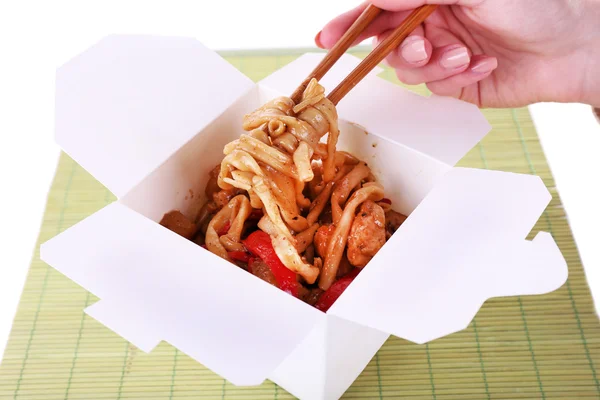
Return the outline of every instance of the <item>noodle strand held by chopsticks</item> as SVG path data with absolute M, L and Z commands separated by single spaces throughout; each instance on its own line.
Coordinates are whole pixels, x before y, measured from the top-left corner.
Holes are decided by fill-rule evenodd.
M 313 154 L 312 148 L 305 142 L 300 142 L 300 143 L 293 154 L 293 160 L 297 170 L 300 181 L 305 182 L 309 182 L 314 178 L 314 174 L 312 170 L 311 163 L 311 158 Z
M 254 174 L 261 176 L 264 174 L 260 167 L 253 157 L 249 154 L 240 150 L 234 150 L 224 158 L 221 164 L 221 169 L 218 178 L 218 185 L 223 189 L 231 189 L 232 185 L 224 181 L 224 179 L 229 177 L 231 171 L 235 169 L 247 172 L 251 172 Z
M 339 131 L 337 125 L 337 121 L 333 122 L 333 120 L 330 124 L 330 131 L 328 136 L 327 145 L 327 157 L 324 161 L 323 179 L 326 181 L 332 180 L 335 174 L 335 156 L 336 146 L 339 134 Z
M 277 146 L 285 151 L 289 154 L 294 154 L 295 150 L 298 146 L 298 141 L 295 136 L 290 133 L 286 132 L 273 139 L 273 145 Z
M 305 183 L 315 179 L 311 158 L 319 151 L 319 157 L 329 159 L 328 168 L 332 170 L 330 181 L 335 176 L 335 143 L 337 139 L 337 114 L 333 105 L 324 95 L 324 89 L 314 78 L 305 90 L 301 103 L 295 105 L 290 99 L 282 97 L 271 101 L 244 117 L 243 128 L 251 132 L 226 145 L 224 151 L 226 156 L 221 166 L 219 186 L 224 189 L 238 188 L 247 191 L 252 206 L 261 205 L 266 216 L 261 219 L 262 225 L 272 230 L 271 235 L 273 244 L 284 265 L 302 275 L 307 282 L 314 282 L 318 273 L 314 267 L 303 262 L 300 254 L 312 240 L 311 232 L 317 228 L 316 219 L 329 199 L 315 209 L 304 193 Z M 309 207 L 313 208 L 311 223 L 299 213 Z M 321 150 L 319 139 L 329 132 L 328 146 Z M 298 233 L 305 244 L 299 246 L 290 229 Z M 248 155 L 254 162 L 247 161 Z M 236 174 L 236 168 L 242 172 Z
M 257 176 L 253 177 L 253 186 L 257 195 L 263 203 L 264 210 L 271 222 L 280 234 L 284 236 L 293 244 L 294 240 L 292 234 L 284 223 L 274 197 L 264 178 Z
M 349 153 L 336 150 L 339 136 L 338 117 L 335 105 L 326 97 L 324 88 L 313 78 L 308 84 L 298 104 L 286 97 L 275 98 L 243 117 L 243 129 L 247 132 L 224 146 L 222 162 L 211 171 L 204 193 L 208 200 L 201 209 L 195 223 L 187 220 L 188 231 L 179 234 L 216 254 L 321 310 L 326 310 L 330 306 L 316 305 L 338 277 L 347 277 L 365 266 L 407 217 L 392 210 L 390 199 L 384 199 L 384 191 L 367 165 Z M 179 222 L 186 221 L 186 216 L 175 210 L 164 225 L 179 228 L 172 223 L 174 214 Z
M 275 252 L 285 266 L 300 275 L 310 284 L 314 283 L 321 272 L 320 288 L 328 288 L 334 280 L 343 253 L 356 208 L 367 199 L 379 199 L 383 197 L 382 187 L 364 183 L 373 176 L 367 165 L 346 152 L 335 151 L 339 135 L 337 111 L 332 102 L 324 96 L 324 88 L 313 78 L 309 83 L 298 104 L 285 97 L 273 99 L 244 117 L 243 127 L 248 133 L 224 146 L 224 157 L 216 180 L 218 187 L 225 191 L 244 190 L 248 195 L 238 195 L 212 217 L 208 225 L 205 239 L 208 250 L 226 259 L 228 251 L 245 251 L 240 240 L 246 222 L 253 209 L 262 208 L 262 216 L 257 226 L 269 235 Z M 330 240 L 328 251 L 324 256 L 323 273 L 319 270 L 323 259 L 310 254 L 302 255 L 313 242 L 322 215 L 324 221 L 329 221 L 328 208 L 331 204 L 331 218 L 335 227 L 335 240 Z M 228 232 L 219 234 L 227 223 L 231 224 Z M 326 143 L 319 142 L 327 135 Z
M 297 175 L 293 161 L 290 156 L 247 135 L 243 135 L 239 140 L 238 148 L 252 155 L 257 160 L 269 165 L 282 173 L 295 179 L 297 179 Z
M 269 167 L 266 167 L 265 171 L 268 178 L 265 182 L 269 184 L 271 191 L 280 210 L 283 218 L 287 225 L 294 231 L 304 231 L 309 225 L 304 217 L 300 215 L 300 210 L 296 201 L 295 182 L 290 178 L 281 174 Z

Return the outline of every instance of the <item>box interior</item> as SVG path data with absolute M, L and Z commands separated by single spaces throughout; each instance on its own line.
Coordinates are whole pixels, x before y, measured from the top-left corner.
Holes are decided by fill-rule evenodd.
M 236 139 L 245 132 L 241 126 L 244 115 L 259 107 L 277 94 L 267 88 L 257 87 L 238 100 L 221 115 L 193 138 L 122 198 L 121 202 L 135 211 L 155 221 L 159 221 L 165 213 L 175 209 L 179 210 L 189 218 L 194 219 L 206 199 L 204 192 L 209 173 L 224 157 L 223 148 L 226 143 Z M 393 201 L 393 209 L 408 216 L 425 197 L 438 181 L 451 167 L 426 155 L 371 132 L 367 132 L 359 125 L 351 121 L 339 120 L 340 134 L 337 149 L 349 152 L 361 160 L 366 162 L 385 189 L 385 196 Z

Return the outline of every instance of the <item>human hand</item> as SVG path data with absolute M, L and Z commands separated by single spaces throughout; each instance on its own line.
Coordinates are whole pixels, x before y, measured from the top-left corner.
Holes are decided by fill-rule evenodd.
M 600 107 L 600 0 L 371 0 L 329 22 L 314 40 L 320 48 L 331 48 L 370 2 L 384 10 L 359 38 L 357 43 L 374 36 L 376 45 L 390 34 L 413 9 L 427 3 L 442 5 L 394 51 L 386 59 L 386 63 L 395 69 L 399 80 L 410 85 L 425 83 L 433 93 L 456 97 L 483 107 L 518 107 L 541 101 L 564 102 L 581 102 Z

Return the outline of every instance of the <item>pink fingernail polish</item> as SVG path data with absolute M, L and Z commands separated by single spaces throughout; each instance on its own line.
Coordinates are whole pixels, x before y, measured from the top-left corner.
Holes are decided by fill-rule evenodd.
M 414 39 L 402 45 L 400 52 L 402 57 L 409 63 L 417 63 L 426 60 L 428 56 L 425 45 L 425 41 L 422 39 Z
M 466 48 L 460 47 L 448 51 L 444 53 L 440 61 L 441 66 L 446 69 L 456 69 L 468 65 L 470 61 L 470 57 Z
M 320 39 L 321 31 L 319 31 L 315 37 L 314 40 L 315 43 L 319 48 L 324 49 L 324 47 L 321 42 Z
M 476 63 L 471 67 L 471 71 L 472 71 L 479 74 L 485 74 L 490 72 L 494 70 L 498 66 L 497 59 L 493 58 L 487 58 L 482 60 L 481 60 Z

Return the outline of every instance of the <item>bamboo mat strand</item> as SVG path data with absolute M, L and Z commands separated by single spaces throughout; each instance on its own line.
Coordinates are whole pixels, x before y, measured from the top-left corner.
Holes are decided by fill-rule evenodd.
M 552 194 L 552 201 L 530 234 L 530 239 L 540 230 L 551 232 L 569 263 L 569 280 L 561 289 L 547 295 L 492 299 L 485 304 L 466 330 L 421 346 L 391 337 L 343 397 L 349 399 L 433 399 L 437 400 L 504 399 L 600 399 L 600 386 L 597 369 L 600 362 L 600 326 L 575 244 L 556 188 L 527 109 L 483 110 L 493 127 L 492 132 L 460 161 L 459 165 L 480 168 L 539 175 Z M 0 370 L 0 399 L 237 399 L 280 400 L 293 398 L 289 393 L 270 382 L 251 388 L 235 387 L 166 343 L 161 343 L 151 354 L 145 354 L 83 313 L 83 309 L 95 302 L 96 298 L 39 260 L 39 245 L 115 200 L 112 194 L 70 158 L 62 154 L 49 196 L 39 239 Z M 229 62 L 254 80 L 259 80 L 299 56 L 302 50 L 223 52 Z M 393 71 L 386 69 L 382 76 L 397 83 Z M 425 87 L 412 88 L 420 93 L 427 94 Z M 366 53 L 358 50 L 357 55 L 363 58 Z

